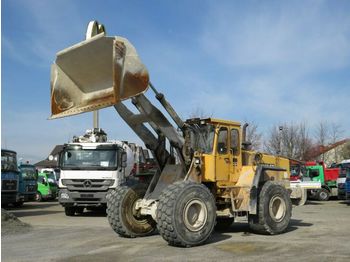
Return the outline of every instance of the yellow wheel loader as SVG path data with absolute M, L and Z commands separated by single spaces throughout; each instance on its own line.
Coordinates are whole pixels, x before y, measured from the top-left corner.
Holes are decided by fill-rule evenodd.
M 251 151 L 245 136 L 247 124 L 242 127 L 238 122 L 210 118 L 182 120 L 162 94 L 158 92 L 149 80 L 148 71 L 139 59 L 136 50 L 126 38 L 106 36 L 104 31 L 98 31 L 95 36 L 57 53 L 51 72 L 51 101 L 52 119 L 92 111 L 113 105 L 116 111 L 152 152 L 159 168 L 148 187 L 142 184 L 122 184 L 108 196 L 107 208 L 108 220 L 114 231 L 124 237 L 136 237 L 151 234 L 157 227 L 160 234 L 170 245 L 188 247 L 200 245 L 207 241 L 215 227 L 222 228 L 230 226 L 237 216 L 246 216 L 252 229 L 258 233 L 269 234 L 279 234 L 286 230 L 290 221 L 292 208 L 289 187 L 289 163 L 287 159 Z M 148 89 L 153 92 L 160 103 L 170 117 L 166 117 L 145 95 Z M 138 113 L 134 113 L 123 101 L 130 99 Z M 119 165 L 123 166 L 123 159 L 119 159 Z

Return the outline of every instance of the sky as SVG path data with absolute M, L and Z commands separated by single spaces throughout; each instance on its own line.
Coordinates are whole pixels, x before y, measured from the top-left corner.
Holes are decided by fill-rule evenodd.
M 306 123 L 311 131 L 321 121 L 340 124 L 344 130 L 343 137 L 350 137 L 349 97 L 350 99 L 350 1 L 343 0 L 333 1 L 235 1 L 193 0 L 189 1 L 151 0 L 147 1 L 135 0 L 126 1 L 56 0 L 1 0 L 1 147 L 16 150 L 20 159 L 33 163 L 46 158 L 55 145 L 66 143 L 75 135 L 81 135 L 92 126 L 92 112 L 55 120 L 47 120 L 50 115 L 50 67 L 59 51 L 84 39 L 88 21 L 96 20 L 105 25 L 108 35 L 126 37 L 135 46 L 142 61 L 148 68 L 153 85 L 163 93 L 181 117 L 186 118 L 197 112 L 217 118 L 239 121 L 254 121 L 258 126 L 260 131 L 264 133 L 277 123 Z M 113 108 L 107 108 L 100 111 L 100 125 L 108 134 L 110 139 L 126 140 L 141 143 L 131 129 L 122 121 Z

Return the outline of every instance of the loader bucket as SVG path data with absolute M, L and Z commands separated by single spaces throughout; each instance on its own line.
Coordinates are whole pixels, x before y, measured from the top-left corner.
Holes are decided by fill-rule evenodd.
M 51 119 L 63 117 L 91 111 L 114 105 L 121 101 L 143 93 L 147 90 L 149 82 L 149 76 L 146 68 L 139 59 L 135 49 L 127 39 L 120 37 L 107 37 L 102 34 L 100 34 L 57 53 L 56 61 L 51 68 Z

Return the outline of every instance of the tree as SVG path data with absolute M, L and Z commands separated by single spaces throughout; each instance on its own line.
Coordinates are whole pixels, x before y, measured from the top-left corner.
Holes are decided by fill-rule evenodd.
M 327 143 L 328 145 L 329 139 L 329 127 L 327 122 L 326 121 L 322 121 L 320 122 L 319 122 L 316 128 L 315 135 L 316 144 L 321 147 L 326 146 Z M 325 156 L 323 153 L 321 156 L 321 160 L 323 161 L 325 160 Z
M 330 129 L 330 142 L 333 144 L 338 143 L 341 138 L 344 132 L 340 124 L 332 123 Z M 341 156 L 341 150 L 338 148 L 340 147 L 335 147 L 334 150 L 334 160 L 337 164 L 340 160 Z
M 266 141 L 264 142 L 265 149 L 268 153 L 280 155 L 290 158 L 301 160 L 305 160 L 306 157 L 312 146 L 312 141 L 308 134 L 308 130 L 305 123 L 297 124 L 288 124 L 276 125 L 272 127 Z
M 254 150 L 260 150 L 262 142 L 262 133 L 258 132 L 258 126 L 255 122 L 251 121 L 253 122 L 247 123 L 249 124 L 247 128 L 246 139 L 247 141 L 251 143 L 251 148 Z

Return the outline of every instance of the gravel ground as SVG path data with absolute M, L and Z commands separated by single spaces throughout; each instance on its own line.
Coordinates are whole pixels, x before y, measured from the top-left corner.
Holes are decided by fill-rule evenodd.
M 246 221 L 241 220 L 233 224 L 226 232 L 215 232 L 207 244 L 199 247 L 189 248 L 178 248 L 169 246 L 158 234 L 149 237 L 129 239 L 119 237 L 111 229 L 104 214 L 85 212 L 82 216 L 66 217 L 62 207 L 56 202 L 30 202 L 19 208 L 7 209 L 27 225 L 19 230 L 11 223 L 11 230 L 2 221 L 2 236 L 1 255 L 2 261 L 219 261 L 340 261 L 350 261 L 350 250 L 349 246 L 350 238 L 350 206 L 342 201 L 332 200 L 327 202 L 308 202 L 305 206 L 293 208 L 292 220 L 287 232 L 281 235 L 269 236 L 257 235 L 249 231 Z

